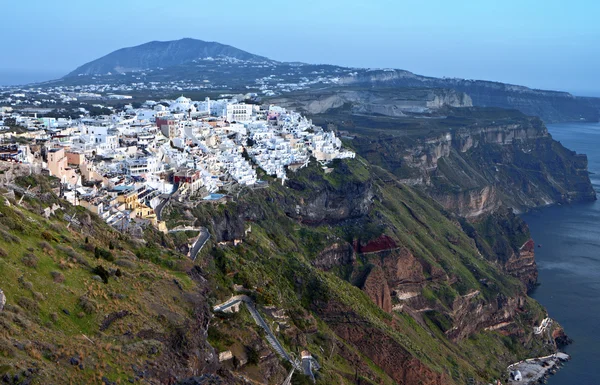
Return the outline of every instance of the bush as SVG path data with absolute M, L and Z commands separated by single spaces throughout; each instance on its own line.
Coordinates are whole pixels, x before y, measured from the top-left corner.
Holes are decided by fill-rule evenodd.
M 110 275 L 110 274 L 103 266 L 99 265 L 93 269 L 92 272 L 92 273 L 97 275 L 99 276 L 106 285 L 108 283 L 108 279 Z
M 247 358 L 247 364 L 252 365 L 258 365 L 260 360 L 260 355 L 258 351 L 252 347 L 250 346 L 246 346 L 245 349 L 246 354 Z
M 64 253 L 75 262 L 76 262 L 87 267 L 91 267 L 90 266 L 86 259 L 80 254 L 76 251 L 70 247 L 66 247 L 61 245 L 57 245 L 56 248 L 60 251 Z
M 136 264 L 133 262 L 129 260 L 125 259 L 120 259 L 116 261 L 115 264 L 119 266 L 132 269 L 136 267 Z
M 8 358 L 12 358 L 15 357 L 15 352 L 13 348 L 11 343 L 3 338 L 1 338 L 0 341 L 0 357 Z
M 0 234 L 4 240 L 5 241 L 9 243 L 13 243 L 18 244 L 20 243 L 20 239 L 19 238 L 4 230 L 0 229 Z
M 48 253 L 52 251 L 53 249 L 52 247 L 48 242 L 44 241 L 40 241 L 39 243 L 39 247 L 46 253 Z
M 104 248 L 95 247 L 94 252 L 94 254 L 97 259 L 101 258 L 106 260 L 110 262 L 114 262 L 115 259 L 113 255 L 110 251 L 103 249 Z
M 46 240 L 47 241 L 56 241 L 55 237 L 49 232 L 47 231 L 43 231 L 41 234 L 42 238 Z
M 34 254 L 30 253 L 25 253 L 21 260 L 22 263 L 26 266 L 32 268 L 36 268 L 38 263 L 38 259 Z
M 24 297 L 20 297 L 17 301 L 18 305 L 27 310 L 35 314 L 37 314 L 40 310 L 38 304 L 34 301 L 28 298 Z
M 63 283 L 65 280 L 65 278 L 63 274 L 59 272 L 55 271 L 52 271 L 51 274 L 52 277 L 54 282 L 57 283 Z
M 97 307 L 97 303 L 93 300 L 86 296 L 81 296 L 79 299 L 79 304 L 84 312 L 87 314 L 92 314 L 96 311 Z
M 22 276 L 18 278 L 18 281 L 23 288 L 27 290 L 32 291 L 33 289 L 33 284 L 30 282 L 25 280 L 24 277 L 25 276 Z

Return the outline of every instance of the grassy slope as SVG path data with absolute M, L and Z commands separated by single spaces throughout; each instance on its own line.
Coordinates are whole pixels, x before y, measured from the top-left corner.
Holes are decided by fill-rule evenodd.
M 483 332 L 457 344 L 448 341 L 439 328 L 430 322 L 426 329 L 406 314 L 389 315 L 381 310 L 360 290 L 334 274 L 322 272 L 312 267 L 311 261 L 318 252 L 337 239 L 361 236 L 368 229 L 373 237 L 383 230 L 418 256 L 439 267 L 457 279 L 455 284 L 430 282 L 424 289 L 432 303 L 448 308 L 455 297 L 479 289 L 483 298 L 491 298 L 500 293 L 510 297 L 524 290 L 515 279 L 506 276 L 479 256 L 473 243 L 440 207 L 408 187 L 397 184 L 391 175 L 379 169 L 371 169 L 359 161 L 347 161 L 349 174 L 334 173 L 326 174 L 316 168 L 302 171 L 293 177 L 310 187 L 299 193 L 275 184 L 270 189 L 251 192 L 241 198 L 247 204 L 260 207 L 265 212 L 263 219 L 252 223 L 252 232 L 242 245 L 213 249 L 205 249 L 200 259 L 209 265 L 214 287 L 220 287 L 214 294 L 222 299 L 230 296 L 233 283 L 256 289 L 258 303 L 272 304 L 296 314 L 310 314 L 318 320 L 319 317 L 312 304 L 324 298 L 333 298 L 354 310 L 368 324 L 383 331 L 435 371 L 445 372 L 459 384 L 469 377 L 487 380 L 502 375 L 506 362 L 527 356 L 540 347 L 534 343 L 526 349 L 511 339 L 494 332 Z M 277 202 L 279 198 L 296 194 L 298 199 L 308 197 L 312 188 L 328 183 L 333 189 L 342 188 L 346 182 L 366 181 L 370 174 L 375 175 L 376 203 L 367 217 L 334 225 L 305 226 L 287 217 L 281 205 L 265 202 Z M 327 326 L 320 322 L 318 331 L 305 331 L 306 345 L 294 344 L 287 346 L 295 352 L 307 347 L 315 353 L 325 347 L 319 344 L 320 339 L 339 339 L 329 331 Z M 338 356 L 321 357 L 324 368 L 320 383 L 331 383 L 338 375 L 355 366 Z M 235 211 L 235 205 L 225 207 L 202 205 L 195 212 L 201 221 L 218 216 L 225 210 Z M 543 316 L 540 306 L 531 301 L 527 313 L 516 321 L 529 331 L 531 322 Z M 493 289 L 480 284 L 482 277 L 496 283 Z M 299 330 L 305 329 L 301 318 L 291 323 Z M 389 377 L 376 368 L 372 370 L 381 375 L 380 381 L 390 381 Z M 495 356 L 500 359 L 490 360 L 490 351 Z
M 34 383 L 98 383 L 103 376 L 118 383 L 124 383 L 135 376 L 130 365 L 144 366 L 147 360 L 160 356 L 165 348 L 164 344 L 153 339 L 144 340 L 136 334 L 143 330 L 151 330 L 158 335 L 167 335 L 193 317 L 196 304 L 187 297 L 196 291 L 196 284 L 187 276 L 185 259 L 157 245 L 145 249 L 109 228 L 98 218 L 91 216 L 91 222 L 81 228 L 69 227 L 62 217 L 67 212 L 72 215 L 77 212 L 80 220 L 87 215 L 85 211 L 77 209 L 63 202 L 64 209 L 48 220 L 36 213 L 38 208 L 48 204 L 27 197 L 19 207 L 15 201 L 0 200 L 0 286 L 7 298 L 7 305 L 0 315 L 0 374 L 21 375 L 23 370 L 34 368 Z M 114 272 L 118 269 L 120 277 L 110 276 L 107 284 L 94 280 L 92 269 L 99 265 Z M 129 315 L 112 323 L 106 330 L 99 331 L 106 315 L 120 311 L 128 311 Z M 94 258 L 94 246 L 109 250 L 110 244 L 115 248 L 110 251 L 116 261 Z M 151 250 L 162 265 L 137 258 L 134 254 Z M 68 363 L 73 356 L 83 363 L 82 368 Z

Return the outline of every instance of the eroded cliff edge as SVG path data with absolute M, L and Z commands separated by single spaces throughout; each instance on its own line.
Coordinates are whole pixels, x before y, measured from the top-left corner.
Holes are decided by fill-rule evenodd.
M 477 113 L 479 117 L 432 130 L 408 135 L 391 130 L 374 135 L 361 133 L 355 137 L 352 143 L 359 153 L 373 163 L 388 169 L 405 183 L 421 187 L 445 208 L 465 217 L 472 217 L 496 211 L 502 204 L 518 212 L 531 208 L 560 203 L 594 200 L 596 196 L 590 181 L 587 169 L 587 157 L 569 150 L 553 139 L 540 119 L 523 115 L 515 111 L 499 114 L 484 110 Z M 458 120 L 467 115 L 467 111 L 454 111 L 458 115 L 449 119 Z
M 356 383 L 356 378 L 367 378 L 374 383 L 412 383 L 443 384 L 464 383 L 469 377 L 483 381 L 502 375 L 506 363 L 516 358 L 552 351 L 553 345 L 533 336 L 533 326 L 546 316 L 542 308 L 527 296 L 527 283 L 508 274 L 504 262 L 493 260 L 479 250 L 477 241 L 493 250 L 488 239 L 468 234 L 458 216 L 445 210 L 437 203 L 416 189 L 403 184 L 392 174 L 361 159 L 333 162 L 329 171 L 314 164 L 291 175 L 286 187 L 274 182 L 268 189 L 245 191 L 236 201 L 224 205 L 198 204 L 188 215 L 193 224 L 209 227 L 212 245 L 202 251 L 199 261 L 209 274 L 216 302 L 226 299 L 237 290 L 246 290 L 270 315 L 276 308 L 278 316 L 269 320 L 290 351 L 305 349 L 318 353 L 323 367 L 321 383 Z M 210 328 L 230 335 L 226 343 L 214 341 L 220 351 L 230 351 L 243 363 L 245 354 L 237 353 L 240 344 L 250 344 L 265 354 L 257 368 L 243 364 L 233 367 L 224 364 L 223 368 L 259 381 L 284 377 L 286 372 L 273 366 L 271 356 L 254 333 L 243 327 L 244 317 L 215 318 Z M 490 355 L 489 349 L 502 358 L 493 362 L 471 359 Z M 173 210 L 185 210 L 174 202 Z M 478 234 L 480 229 L 474 227 L 470 230 Z

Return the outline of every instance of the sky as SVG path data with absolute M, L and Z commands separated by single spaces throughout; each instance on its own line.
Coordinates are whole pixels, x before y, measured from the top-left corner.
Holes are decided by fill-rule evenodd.
M 155 40 L 173 40 L 187 37 L 222 43 L 277 60 L 376 68 L 398 68 L 429 76 L 492 80 L 545 89 L 565 90 L 580 95 L 600 95 L 600 1 L 590 0 L 368 0 L 254 0 L 174 0 L 105 0 L 99 1 L 65 0 L 33 0 L 25 1 L 3 0 L 0 33 L 3 38 L 0 54 L 0 79 L 36 77 L 35 81 L 62 76 L 83 64 L 123 47 L 132 46 Z

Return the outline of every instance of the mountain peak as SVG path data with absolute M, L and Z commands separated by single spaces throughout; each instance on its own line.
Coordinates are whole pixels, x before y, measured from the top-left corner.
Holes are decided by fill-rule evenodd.
M 171 67 L 191 62 L 194 60 L 212 57 L 226 57 L 239 60 L 259 62 L 272 61 L 268 58 L 252 54 L 228 45 L 191 38 L 183 38 L 178 40 L 166 41 L 152 41 L 139 45 L 120 49 L 100 58 L 85 64 L 79 67 L 65 77 L 70 77 L 82 75 L 100 75 L 110 73 L 121 73 L 141 71 L 147 69 Z

